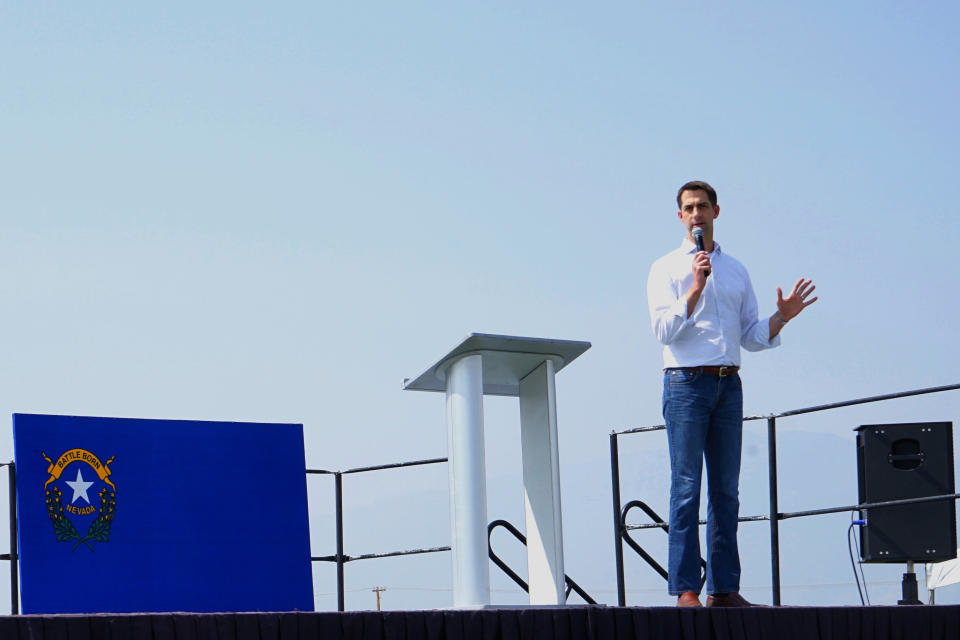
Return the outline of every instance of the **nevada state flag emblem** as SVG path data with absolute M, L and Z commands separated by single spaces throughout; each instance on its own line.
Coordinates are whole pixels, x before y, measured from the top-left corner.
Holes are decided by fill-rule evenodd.
M 44 485 L 47 513 L 53 526 L 54 535 L 59 542 L 71 544 L 73 552 L 85 545 L 91 551 L 95 550 L 94 543 L 108 543 L 116 510 L 116 489 L 109 466 L 114 460 L 114 456 L 103 462 L 93 453 L 85 449 L 75 448 L 65 452 L 53 462 L 44 451 L 40 453 L 48 464 L 48 477 Z

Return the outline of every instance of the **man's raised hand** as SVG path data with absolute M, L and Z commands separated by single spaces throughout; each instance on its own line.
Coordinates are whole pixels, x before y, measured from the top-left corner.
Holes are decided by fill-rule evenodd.
M 818 297 L 808 298 L 814 292 L 815 288 L 810 279 L 805 279 L 801 277 L 793 287 L 792 291 L 784 298 L 781 288 L 777 286 L 777 304 L 778 314 L 784 322 L 788 321 L 796 316 L 808 306 L 817 301 Z

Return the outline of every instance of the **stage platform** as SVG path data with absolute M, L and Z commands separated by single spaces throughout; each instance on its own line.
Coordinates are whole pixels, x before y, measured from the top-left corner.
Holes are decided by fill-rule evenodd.
M 162 614 L 33 615 L 0 617 L 0 638 L 15 640 L 97 640 L 101 639 L 174 640 L 212 639 L 227 640 L 303 640 L 310 639 L 381 640 L 615 640 L 673 639 L 696 640 L 718 639 L 835 640 L 881 639 L 886 640 L 957 640 L 960 636 L 960 605 L 901 607 L 791 607 L 744 609 L 690 609 L 589 606 L 543 608 L 511 608 L 464 611 L 441 610 L 385 612 Z

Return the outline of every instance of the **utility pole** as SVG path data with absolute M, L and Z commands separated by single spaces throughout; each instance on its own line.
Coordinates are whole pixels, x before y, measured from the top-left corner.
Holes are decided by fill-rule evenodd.
M 387 590 L 382 587 L 377 587 L 371 590 L 376 593 L 377 607 L 377 611 L 381 611 L 381 593 Z

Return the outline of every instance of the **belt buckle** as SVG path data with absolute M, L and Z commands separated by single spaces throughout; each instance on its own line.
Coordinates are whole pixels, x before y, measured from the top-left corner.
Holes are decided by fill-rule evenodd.
M 718 377 L 722 378 L 733 374 L 736 371 L 725 372 L 725 370 L 729 371 L 730 370 L 735 370 L 735 367 L 729 366 L 719 366 L 718 371 Z

